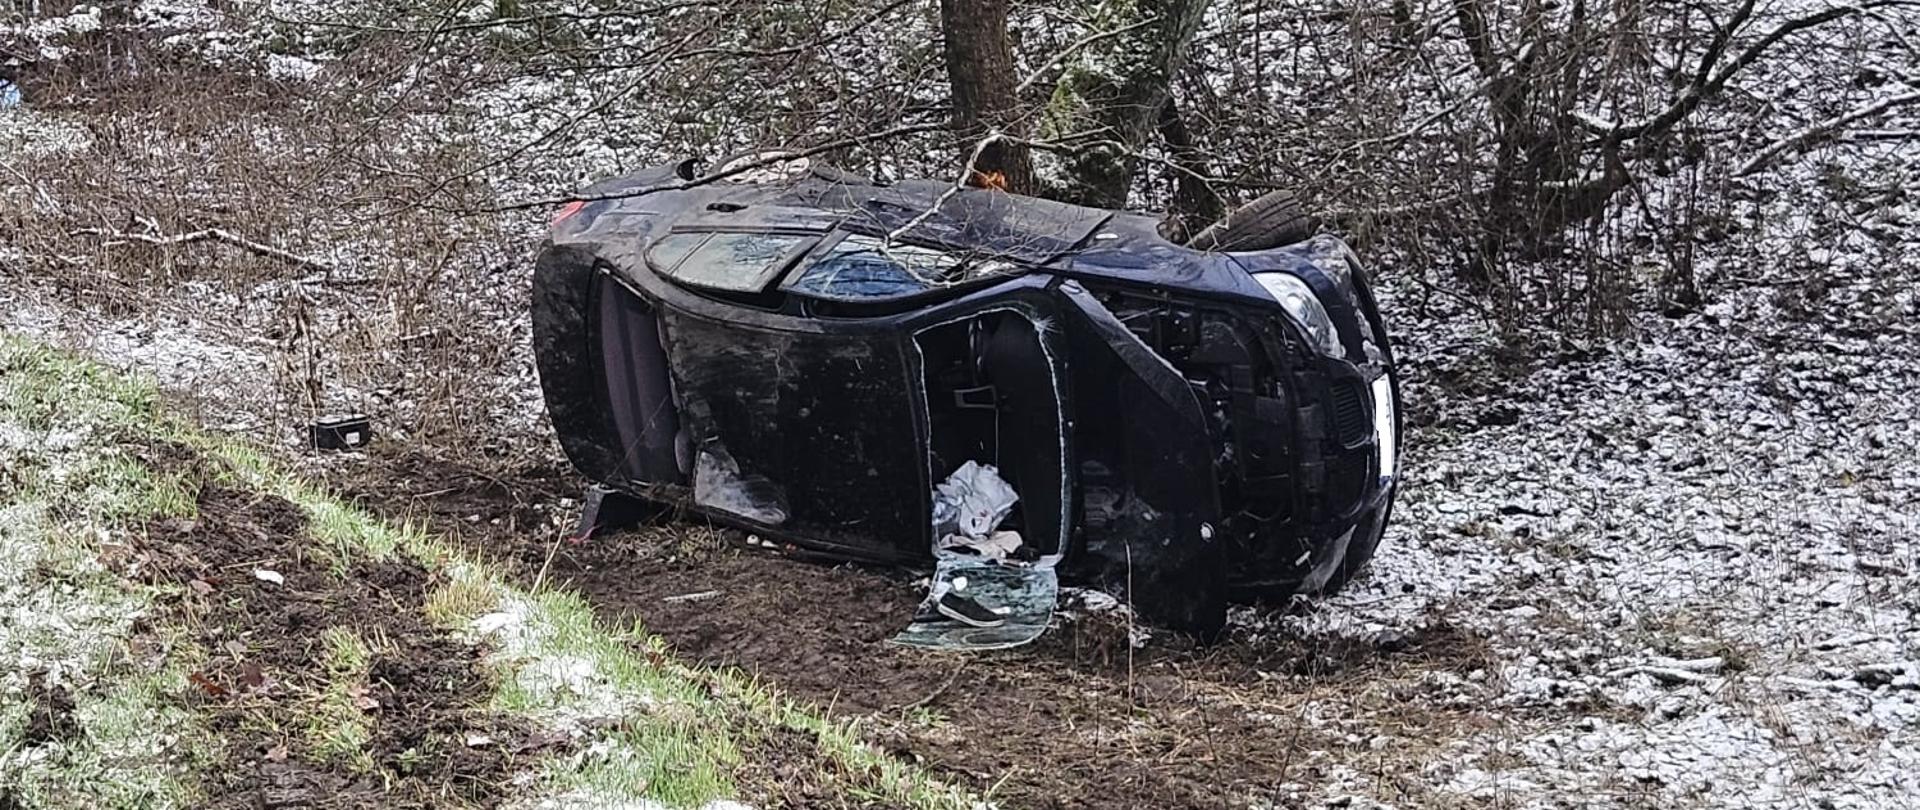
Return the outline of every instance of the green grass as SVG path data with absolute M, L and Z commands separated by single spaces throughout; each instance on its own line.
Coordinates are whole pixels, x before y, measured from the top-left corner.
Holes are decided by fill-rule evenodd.
M 138 651 L 129 645 L 139 618 L 152 614 L 155 591 L 129 581 L 101 561 L 149 519 L 193 514 L 193 502 L 176 477 L 154 473 L 132 454 L 157 415 L 153 390 L 71 357 L 0 335 L 0 568 L 11 573 L 0 584 L 0 795 L 18 807 L 170 808 L 192 806 L 194 795 L 190 773 L 213 757 L 205 734 L 172 697 L 185 687 L 184 663 L 199 655 L 170 634 L 152 634 Z M 38 701 L 27 689 L 29 672 L 71 694 L 76 732 L 47 740 L 29 740 L 27 723 Z
M 15 677 L 0 692 L 0 795 L 28 808 L 82 806 L 160 808 L 192 806 L 196 771 L 217 761 L 217 745 L 175 699 L 187 689 L 186 672 L 206 654 L 160 629 L 161 662 L 128 658 L 135 617 L 151 614 L 153 594 L 97 562 L 116 537 L 159 517 L 193 515 L 193 487 L 176 472 L 155 472 L 133 451 L 160 440 L 200 451 L 211 476 L 227 485 L 278 496 L 304 509 L 314 545 L 344 574 L 356 560 L 408 557 L 441 575 L 425 606 L 428 619 L 448 633 L 479 637 L 476 623 L 491 623 L 492 711 L 584 733 L 576 749 L 541 762 L 531 797 L 576 797 L 587 803 L 654 802 L 674 808 L 740 797 L 740 777 L 754 767 L 742 752 L 782 727 L 816 738 L 821 784 L 892 807 L 977 808 L 978 799 L 866 744 L 857 725 L 835 721 L 736 673 L 691 668 L 675 660 L 642 626 L 610 627 L 576 593 L 550 588 L 533 591 L 419 527 L 383 522 L 290 473 L 257 447 L 204 434 L 162 413 L 152 388 L 67 355 L 0 335 L 0 477 L 0 537 L 0 567 L 39 573 L 23 586 L 0 585 L 0 607 L 16 610 L 19 599 L 53 606 L 65 624 L 31 625 L 0 619 L 0 664 L 28 652 L 69 662 L 76 682 L 89 684 L 76 712 L 85 739 L 29 762 L 20 754 L 29 709 Z M 363 707 L 368 666 L 382 641 L 334 627 L 316 650 L 327 680 L 293 717 L 273 722 L 302 734 L 325 754 L 365 768 L 370 719 Z
M 366 747 L 372 736 L 367 708 L 362 705 L 368 694 L 368 677 L 374 655 L 367 641 L 350 628 L 332 627 L 322 632 L 319 659 L 327 680 L 316 705 L 307 715 L 305 732 L 308 739 L 325 759 L 345 762 L 362 771 L 370 771 L 375 767 Z

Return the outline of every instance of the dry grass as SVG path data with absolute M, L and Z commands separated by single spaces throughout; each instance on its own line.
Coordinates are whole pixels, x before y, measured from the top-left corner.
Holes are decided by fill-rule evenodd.
M 524 278 L 533 245 L 520 221 L 505 215 L 458 215 L 419 206 L 420 177 L 452 174 L 470 158 L 458 148 L 421 140 L 404 146 L 353 86 L 277 81 L 241 72 L 207 72 L 143 65 L 137 75 L 97 74 L 84 65 L 66 65 L 35 86 L 36 110 L 84 127 L 89 143 L 82 151 L 29 156 L 17 166 L 56 207 L 26 218 L 7 240 L 27 258 L 23 272 L 41 293 L 108 318 L 191 322 L 196 330 L 268 357 L 270 401 L 248 404 L 288 431 L 323 413 L 361 411 L 381 415 L 380 430 L 475 454 L 528 452 L 500 435 L 499 414 L 525 408 L 496 382 L 522 372 Z M 155 247 L 110 234 L 172 235 L 213 227 L 314 260 L 311 266 L 275 260 L 214 242 Z M 436 197 L 443 204 L 472 198 L 452 187 Z M 129 45 L 127 59 L 165 58 Z

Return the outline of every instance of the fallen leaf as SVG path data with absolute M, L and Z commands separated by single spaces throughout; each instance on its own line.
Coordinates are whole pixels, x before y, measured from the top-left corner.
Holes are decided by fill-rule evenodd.
M 514 753 L 523 753 L 528 751 L 553 747 L 570 742 L 574 738 L 568 732 L 557 730 L 548 730 L 521 738 L 513 747 Z
M 266 569 L 256 569 L 252 572 L 256 579 L 278 585 L 283 585 L 286 579 L 278 572 Z
M 221 697 L 228 694 L 228 690 L 215 682 L 205 674 L 200 672 L 193 672 L 188 675 L 188 680 L 209 696 L 214 697 Z
M 471 734 L 466 737 L 465 742 L 465 746 L 476 748 L 491 745 L 494 741 L 490 736 L 482 734 Z
M 286 760 L 290 752 L 288 746 L 284 743 L 274 746 L 265 753 L 264 757 L 267 761 L 274 762 L 282 762 Z
M 212 585 L 204 580 L 196 578 L 188 582 L 189 586 L 196 594 L 204 596 L 211 593 L 214 589 Z
M 257 690 L 265 684 L 265 677 L 258 663 L 248 662 L 243 664 L 237 682 L 249 690 Z
M 243 656 L 246 651 L 246 645 L 236 640 L 229 640 L 223 644 L 223 648 L 228 654 L 238 658 Z
M 355 684 L 348 689 L 348 694 L 354 707 L 362 711 L 371 711 L 380 707 L 380 702 L 369 694 L 369 688 L 363 684 Z

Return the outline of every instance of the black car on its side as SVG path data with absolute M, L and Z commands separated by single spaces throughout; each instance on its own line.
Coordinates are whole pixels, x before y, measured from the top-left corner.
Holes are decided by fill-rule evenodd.
M 1157 218 L 923 180 L 882 184 L 798 159 L 691 181 L 685 167 L 664 166 L 590 187 L 558 214 L 537 261 L 533 307 L 535 352 L 548 407 L 564 451 L 584 474 L 616 493 L 678 507 L 827 557 L 925 565 L 934 559 L 933 489 L 969 460 L 992 465 L 1020 497 L 1006 524 L 1025 538 L 1027 556 L 1010 564 L 1121 592 L 1148 619 L 1208 636 L 1221 628 L 1228 602 L 1337 590 L 1368 562 L 1382 536 L 1398 480 L 1398 388 L 1387 331 L 1356 256 L 1334 236 L 1311 236 L 1285 199 L 1265 198 L 1181 244 L 1163 237 Z

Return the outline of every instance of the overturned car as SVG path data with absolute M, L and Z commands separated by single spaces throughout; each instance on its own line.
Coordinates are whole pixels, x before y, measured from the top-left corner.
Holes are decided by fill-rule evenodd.
M 1223 626 L 1228 602 L 1337 590 L 1368 562 L 1382 535 L 1398 479 L 1398 391 L 1389 340 L 1361 266 L 1339 239 L 1308 235 L 1285 201 L 1265 198 L 1180 245 L 1166 239 L 1154 218 L 936 182 L 881 183 L 796 160 L 693 183 L 684 163 L 597 184 L 559 212 L 538 259 L 532 310 L 536 356 L 548 409 L 565 453 L 605 491 L 694 513 L 822 556 L 936 567 L 935 586 L 969 584 L 1001 622 L 927 613 L 900 640 L 932 646 L 1002 646 L 1029 640 L 1046 627 L 1060 578 L 1119 592 L 1147 619 L 1209 637 Z M 992 555 L 953 554 L 954 492 L 983 471 L 1018 498 L 991 519 Z

